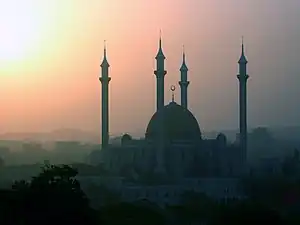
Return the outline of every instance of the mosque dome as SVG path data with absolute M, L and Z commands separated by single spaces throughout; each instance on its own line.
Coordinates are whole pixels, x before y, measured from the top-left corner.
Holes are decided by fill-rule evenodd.
M 171 141 L 190 141 L 199 140 L 201 137 L 201 132 L 197 120 L 189 110 L 181 106 L 174 102 L 172 102 L 165 106 L 160 110 L 157 111 L 152 117 L 148 125 L 146 132 L 146 139 L 150 140 L 157 139 L 161 133 L 161 129 L 163 129 L 164 140 Z M 162 117 L 163 122 L 160 121 Z

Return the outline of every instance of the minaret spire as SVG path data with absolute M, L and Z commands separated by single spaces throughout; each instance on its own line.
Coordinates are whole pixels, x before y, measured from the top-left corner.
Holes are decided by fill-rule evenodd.
M 242 47 L 241 54 L 240 58 L 238 62 L 240 64 L 247 64 L 248 62 L 245 56 L 244 43 L 244 39 L 242 35 Z
M 244 37 L 242 35 L 242 53 L 244 56 Z
M 188 68 L 186 64 L 186 57 L 185 50 L 185 46 L 183 45 L 182 60 L 182 64 L 180 70 L 181 71 L 188 71 Z
M 101 67 L 109 67 L 110 66 L 107 60 L 107 55 L 106 44 L 106 40 L 104 40 L 104 51 L 103 60 L 101 64 Z
M 183 44 L 183 62 L 185 65 L 185 46 Z
M 160 28 L 160 32 L 159 43 L 159 49 L 162 49 L 162 37 L 161 30 Z
M 108 146 L 109 140 L 109 83 L 111 79 L 109 76 L 109 68 L 110 66 L 107 60 L 106 49 L 106 41 L 104 41 L 104 51 L 103 60 L 100 66 L 101 66 L 102 71 L 101 76 L 99 79 L 102 85 L 102 118 L 101 122 L 102 126 L 102 148 L 106 148 Z
M 159 49 L 157 54 L 156 57 L 157 61 L 159 59 L 165 59 L 165 58 L 162 48 L 162 39 L 161 30 L 160 30 L 159 45 Z
M 247 73 L 247 64 L 248 62 L 245 56 L 244 45 L 244 41 L 242 37 L 242 43 L 241 56 L 238 62 L 239 66 L 239 73 L 237 77 L 239 81 L 239 131 L 240 129 L 239 136 L 239 141 L 243 157 L 244 162 L 246 162 L 247 158 L 247 81 L 249 77 Z
M 182 64 L 180 68 L 181 76 L 179 83 L 181 90 L 181 106 L 185 108 L 188 108 L 188 104 L 187 91 L 188 86 L 190 82 L 188 81 L 187 76 L 188 68 L 186 64 L 186 59 L 185 48 L 183 44 L 182 60 Z
M 161 31 L 160 32 L 159 45 L 159 49 L 157 54 L 155 58 L 156 60 L 156 69 L 154 72 L 155 76 L 156 74 L 157 86 L 157 110 L 158 110 L 164 107 L 164 78 L 167 72 L 166 71 L 164 67 L 165 56 L 164 56 L 162 48 L 162 44 Z

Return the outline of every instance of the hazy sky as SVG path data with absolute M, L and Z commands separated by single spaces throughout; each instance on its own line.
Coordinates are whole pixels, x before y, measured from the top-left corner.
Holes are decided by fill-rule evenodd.
M 241 36 L 244 35 L 250 78 L 248 84 L 248 120 L 250 126 L 265 125 L 299 125 L 300 67 L 300 25 L 300 0 L 125 0 L 0 0 L 0 26 L 1 30 L 0 43 L 0 132 L 13 131 L 46 131 L 58 128 L 77 128 L 100 132 L 100 83 L 98 79 L 103 51 L 103 40 L 107 39 L 108 59 L 111 66 L 110 75 L 112 79 L 110 86 L 110 132 L 115 133 L 144 131 L 155 109 L 155 77 L 153 73 L 160 29 L 162 30 L 164 52 L 167 58 L 166 65 L 167 72 L 165 84 L 166 91 L 165 96 L 166 103 L 171 100 L 170 85 L 178 83 L 181 60 L 182 45 L 185 45 L 190 84 L 189 89 L 189 107 L 196 117 L 203 131 L 238 128 L 238 99 L 237 62 L 240 55 Z M 177 87 L 175 99 L 180 102 L 179 89 Z

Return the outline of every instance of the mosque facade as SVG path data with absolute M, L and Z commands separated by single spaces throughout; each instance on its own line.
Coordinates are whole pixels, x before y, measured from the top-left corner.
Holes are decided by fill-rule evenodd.
M 186 179 L 229 178 L 239 177 L 244 170 L 247 158 L 247 137 L 246 104 L 247 61 L 244 52 L 244 44 L 242 44 L 242 52 L 239 62 L 239 74 L 237 77 L 239 81 L 240 95 L 240 128 L 239 141 L 234 143 L 227 142 L 226 136 L 221 133 L 214 139 L 203 139 L 199 124 L 196 118 L 188 107 L 188 87 L 190 83 L 188 79 L 188 68 L 186 62 L 185 52 L 183 52 L 182 64 L 180 68 L 180 80 L 178 83 L 180 88 L 181 98 L 180 104 L 174 101 L 174 96 L 169 103 L 165 104 L 164 99 L 165 86 L 164 79 L 167 73 L 165 69 L 165 57 L 162 46 L 162 41 L 160 37 L 159 44 L 159 48 L 156 58 L 156 69 L 154 72 L 156 79 L 156 111 L 150 119 L 143 138 L 138 140 L 133 139 L 129 134 L 124 134 L 120 145 L 109 145 L 109 109 L 108 93 L 109 83 L 111 79 L 109 76 L 109 65 L 106 54 L 106 47 L 104 50 L 104 57 L 101 65 L 102 73 L 100 79 L 102 86 L 102 148 L 99 152 L 98 162 L 113 176 L 125 177 L 143 182 L 168 182 Z M 173 92 L 176 86 L 171 86 Z

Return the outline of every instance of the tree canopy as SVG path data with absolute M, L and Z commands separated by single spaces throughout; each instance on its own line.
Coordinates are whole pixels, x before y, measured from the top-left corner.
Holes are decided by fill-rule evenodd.
M 56 224 L 58 223 L 67 225 L 68 224 L 93 224 L 94 220 L 93 214 L 93 210 L 89 207 L 89 203 L 87 197 L 81 189 L 79 183 L 75 178 L 77 171 L 69 166 L 64 165 L 60 166 L 46 165 L 42 168 L 42 172 L 38 176 L 34 177 L 29 181 L 22 180 L 14 183 L 12 189 L 17 197 L 17 204 L 10 209 L 19 216 L 15 218 L 14 224 Z

